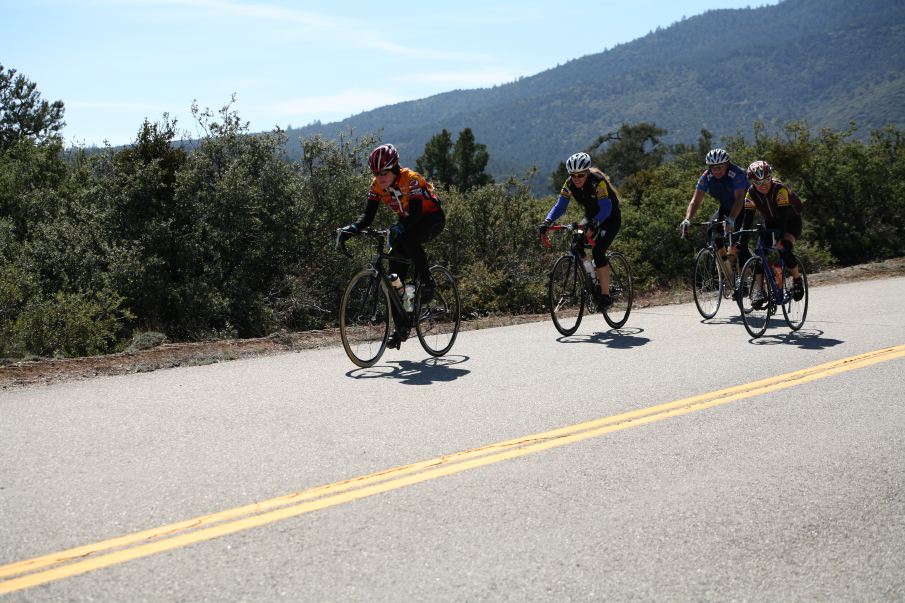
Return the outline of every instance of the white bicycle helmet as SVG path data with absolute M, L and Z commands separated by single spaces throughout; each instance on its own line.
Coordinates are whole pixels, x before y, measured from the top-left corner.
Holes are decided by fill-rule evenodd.
M 567 173 L 571 174 L 588 170 L 591 165 L 591 158 L 586 152 L 580 152 L 574 154 L 567 159 L 566 164 Z
M 725 149 L 719 148 L 714 148 L 708 152 L 705 158 L 705 163 L 709 166 L 718 165 L 729 162 L 730 158 L 728 153 Z

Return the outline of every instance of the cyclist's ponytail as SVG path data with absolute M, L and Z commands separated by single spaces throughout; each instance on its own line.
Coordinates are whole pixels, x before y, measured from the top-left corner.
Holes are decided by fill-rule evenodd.
M 619 204 L 619 199 L 618 192 L 607 174 L 598 168 L 593 166 L 590 170 L 591 174 L 605 181 L 612 196 L 615 204 Z

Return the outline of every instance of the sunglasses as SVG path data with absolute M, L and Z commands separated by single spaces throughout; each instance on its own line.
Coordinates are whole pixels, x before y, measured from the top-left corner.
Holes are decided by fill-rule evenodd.
M 751 182 L 756 186 L 758 186 L 772 182 L 772 178 L 766 178 L 764 179 L 752 179 Z
M 569 175 L 573 178 L 582 178 L 588 176 L 589 172 L 588 171 L 584 171 L 582 172 L 578 172 L 572 173 Z
M 388 174 L 392 173 L 392 169 L 385 169 L 378 172 L 374 172 L 372 173 L 376 176 L 384 176 Z
M 720 163 L 722 164 L 718 164 L 710 165 L 710 169 L 713 170 L 720 169 L 728 167 L 728 164 L 724 163 Z

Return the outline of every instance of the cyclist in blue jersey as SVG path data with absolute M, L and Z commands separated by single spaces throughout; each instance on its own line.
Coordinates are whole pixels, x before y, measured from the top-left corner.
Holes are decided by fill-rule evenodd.
M 602 312 L 613 303 L 609 294 L 610 282 L 610 273 L 606 252 L 616 235 L 621 225 L 621 212 L 617 193 L 609 179 L 600 169 L 591 166 L 592 161 L 588 153 L 581 152 L 571 155 L 566 162 L 566 168 L 569 176 L 563 185 L 557 201 L 537 229 L 542 234 L 553 222 L 564 214 L 571 199 L 574 198 L 583 206 L 585 219 L 594 244 L 592 254 L 600 285 L 600 289 L 596 298 L 598 312 Z
M 750 228 L 754 215 L 754 205 L 746 202 L 746 195 L 749 185 L 745 169 L 731 162 L 727 151 L 720 148 L 713 148 L 706 154 L 705 161 L 708 168 L 699 178 L 690 202 L 687 208 L 685 218 L 680 224 L 680 231 L 684 238 L 691 221 L 707 194 L 717 200 L 719 204 L 709 221 L 716 222 L 725 220 L 724 234 L 743 228 Z M 742 266 L 751 256 L 747 243 L 748 235 L 744 233 L 733 249 L 727 250 L 725 238 L 717 236 L 714 241 L 721 258 L 725 261 L 728 255 L 738 255 L 738 265 Z M 708 238 L 712 235 L 713 225 L 708 230 Z

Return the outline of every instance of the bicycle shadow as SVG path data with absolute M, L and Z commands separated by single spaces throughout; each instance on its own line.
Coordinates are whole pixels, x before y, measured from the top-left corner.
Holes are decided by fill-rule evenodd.
M 611 329 L 605 332 L 597 332 L 588 336 L 581 335 L 563 336 L 556 338 L 559 343 L 586 343 L 606 345 L 607 347 L 615 349 L 630 349 L 642 346 L 650 342 L 649 338 L 636 336 L 644 331 L 644 329 L 635 327 L 631 328 Z
M 822 350 L 842 344 L 844 341 L 836 339 L 822 337 L 824 331 L 817 329 L 802 329 L 796 332 L 790 332 L 771 335 L 766 335 L 760 338 L 749 340 L 749 343 L 756 345 L 796 345 L 802 349 L 811 350 Z
M 744 323 L 740 315 L 731 315 L 733 316 L 719 318 L 715 317 L 710 319 L 701 319 L 699 323 L 707 325 L 739 325 L 743 327 Z
M 445 356 L 443 357 L 430 357 L 418 362 L 406 360 L 395 361 L 378 365 L 365 369 L 360 368 L 351 370 L 345 374 L 352 379 L 366 379 L 387 378 L 396 379 L 406 385 L 428 385 L 439 382 L 450 382 L 469 374 L 471 370 L 453 367 L 470 359 L 468 356 Z M 394 364 L 398 366 L 390 366 Z

